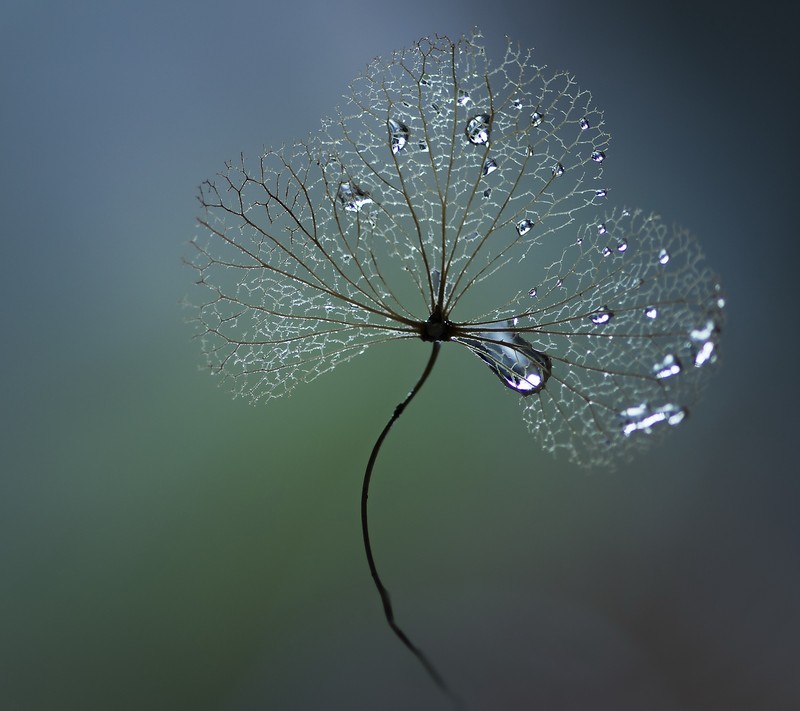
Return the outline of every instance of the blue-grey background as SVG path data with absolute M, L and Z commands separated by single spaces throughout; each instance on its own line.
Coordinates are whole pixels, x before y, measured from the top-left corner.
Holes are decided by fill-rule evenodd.
M 652 209 L 694 230 L 724 282 L 729 306 L 722 367 L 690 422 L 648 455 L 613 473 L 580 471 L 539 452 L 523 427 L 515 399 L 467 352 L 446 347 L 431 381 L 393 432 L 378 463 L 371 504 L 376 554 L 402 623 L 476 709 L 739 710 L 800 708 L 800 524 L 798 520 L 798 159 L 795 35 L 799 18 L 782 4 L 531 2 L 408 0 L 404 2 L 32 2 L 6 0 L 0 21 L 0 189 L 1 249 L 0 708 L 11 711 L 185 709 L 194 711 L 444 709 L 447 704 L 385 626 L 362 551 L 358 514 L 360 478 L 372 441 L 426 362 L 423 344 L 387 344 L 280 400 L 256 407 L 233 399 L 198 368 L 202 358 L 178 304 L 193 277 L 179 262 L 194 229 L 196 185 L 230 158 L 286 143 L 314 129 L 369 60 L 434 32 L 457 36 L 480 24 L 492 57 L 501 57 L 505 34 L 537 48 L 539 63 L 573 71 L 604 110 L 613 137 L 606 172 L 615 202 Z

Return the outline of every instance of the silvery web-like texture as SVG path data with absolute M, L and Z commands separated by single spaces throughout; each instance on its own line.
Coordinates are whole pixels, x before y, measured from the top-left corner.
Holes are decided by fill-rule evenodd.
M 608 463 L 684 419 L 716 354 L 723 302 L 719 286 L 690 235 L 638 211 L 608 210 L 602 172 L 608 141 L 601 113 L 569 74 L 536 66 L 530 53 L 511 43 L 501 64 L 489 64 L 478 34 L 454 43 L 446 38 L 424 39 L 384 60 L 375 60 L 351 86 L 343 107 L 307 140 L 247 163 L 243 157 L 201 188 L 202 217 L 193 263 L 205 295 L 196 318 L 211 370 L 231 381 L 236 392 L 254 399 L 279 396 L 381 341 L 419 337 L 434 311 L 454 325 L 447 338 L 472 350 L 519 397 L 527 424 L 547 448 L 584 464 Z

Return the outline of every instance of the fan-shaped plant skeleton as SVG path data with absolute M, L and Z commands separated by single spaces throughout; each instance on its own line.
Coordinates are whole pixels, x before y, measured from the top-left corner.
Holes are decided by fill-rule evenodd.
M 608 191 L 602 175 L 609 142 L 601 112 L 570 74 L 537 67 L 530 51 L 509 42 L 502 62 L 490 65 L 478 32 L 455 42 L 436 35 L 374 62 L 351 85 L 342 108 L 323 122 L 320 132 L 284 150 L 264 152 L 255 162 L 241 158 L 201 186 L 202 217 L 192 260 L 203 295 L 195 319 L 211 371 L 253 400 L 280 396 L 380 342 L 411 338 L 433 344 L 423 375 L 389 420 L 374 447 L 363 479 L 362 522 L 368 562 L 391 626 L 447 693 L 456 698 L 424 655 L 395 624 L 390 600 L 374 565 L 367 522 L 367 492 L 377 454 L 389 429 L 431 373 L 442 343 L 456 343 L 472 351 L 517 399 L 525 422 L 541 446 L 582 465 L 603 466 L 628 457 L 685 419 L 717 357 L 724 301 L 718 281 L 705 262 L 696 241 L 684 229 L 668 229 L 655 214 L 606 206 Z

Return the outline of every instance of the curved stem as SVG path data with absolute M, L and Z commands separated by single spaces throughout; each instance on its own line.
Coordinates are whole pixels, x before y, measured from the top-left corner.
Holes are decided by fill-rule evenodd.
M 380 449 L 390 429 L 422 387 L 432 370 L 438 356 L 441 345 L 438 341 L 433 343 L 432 351 L 426 367 L 417 383 L 402 402 L 398 404 L 389 420 L 374 444 L 363 478 L 361 501 L 361 517 L 364 546 L 371 575 L 381 598 L 386 619 L 393 632 L 418 660 L 441 691 L 449 697 L 458 709 L 464 708 L 463 702 L 448 686 L 441 675 L 422 651 L 412 642 L 395 621 L 393 609 L 388 591 L 382 582 L 376 567 L 370 541 L 367 504 L 372 473 Z

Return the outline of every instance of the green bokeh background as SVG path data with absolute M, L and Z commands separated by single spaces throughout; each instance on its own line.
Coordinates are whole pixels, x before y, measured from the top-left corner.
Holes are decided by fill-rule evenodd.
M 0 707 L 2 711 L 444 709 L 445 701 L 386 628 L 361 548 L 358 502 L 361 473 L 375 435 L 423 368 L 428 350 L 419 342 L 383 345 L 279 401 L 257 406 L 233 400 L 199 369 L 201 355 L 179 305 L 193 277 L 180 263 L 194 229 L 194 187 L 232 157 L 289 142 L 314 129 L 369 60 L 435 31 L 455 37 L 480 24 L 492 58 L 500 58 L 505 34 L 537 48 L 539 62 L 573 71 L 602 108 L 613 137 L 606 169 L 614 203 L 649 208 L 694 230 L 724 281 L 729 304 L 722 368 L 690 422 L 648 455 L 613 473 L 580 471 L 539 452 L 522 425 L 516 400 L 468 352 L 446 346 L 430 382 L 397 426 L 381 454 L 370 499 L 377 561 L 393 596 L 399 620 L 476 709 L 646 709 L 654 711 L 800 708 L 800 525 L 798 519 L 797 307 L 796 122 L 794 29 L 800 18 L 778 5 L 608 3 L 360 2 L 10 2 L 0 18 L 2 281 L 0 544 Z

